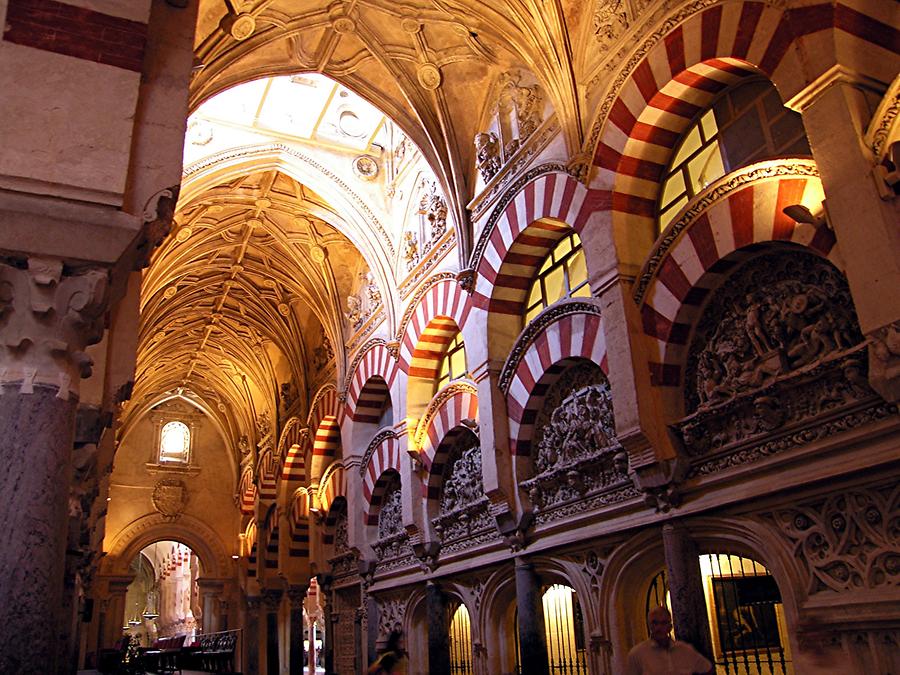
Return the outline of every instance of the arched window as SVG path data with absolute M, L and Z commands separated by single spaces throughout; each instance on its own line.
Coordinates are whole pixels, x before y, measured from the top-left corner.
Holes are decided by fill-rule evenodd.
M 587 270 L 580 237 L 573 232 L 560 240 L 544 261 L 532 283 L 526 300 L 525 323 L 529 322 L 543 310 L 561 299 L 571 297 L 590 297 L 591 293 L 587 280 Z
M 542 600 L 549 661 L 551 672 L 569 675 L 587 675 L 583 615 L 574 590 L 562 584 L 554 584 L 544 592 Z
M 452 616 L 449 633 L 450 651 L 450 672 L 455 675 L 471 675 L 473 671 L 473 661 L 470 618 L 468 611 L 464 604 L 460 604 Z
M 728 90 L 703 112 L 683 137 L 665 175 L 659 201 L 659 229 L 663 230 L 688 202 L 693 197 L 713 181 L 734 170 L 761 160 L 790 155 L 811 155 L 800 115 L 784 106 L 776 89 L 768 80 L 752 79 Z
M 159 463 L 173 463 L 188 464 L 191 444 L 191 432 L 187 425 L 179 421 L 170 421 L 163 426 L 160 434 L 159 457 Z
M 461 332 L 457 332 L 453 339 L 448 346 L 442 358 L 438 372 L 437 390 L 453 381 L 466 376 L 467 372 L 466 356 L 464 343 Z

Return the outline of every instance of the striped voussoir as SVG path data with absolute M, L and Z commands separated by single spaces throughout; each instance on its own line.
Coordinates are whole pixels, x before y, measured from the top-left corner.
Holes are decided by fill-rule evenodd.
M 372 453 L 363 475 L 363 493 L 367 507 L 364 516 L 364 523 L 368 525 L 377 525 L 381 501 L 387 481 L 382 480 L 383 474 L 388 471 L 400 471 L 400 440 L 388 435 Z
M 252 468 L 248 466 L 242 474 L 239 486 L 240 504 L 241 513 L 245 515 L 252 515 L 255 510 L 257 491 L 257 487 L 254 481 Z
M 423 484 L 424 495 L 429 499 L 439 498 L 443 477 L 443 470 L 447 452 L 451 447 L 458 434 L 468 430 L 462 425 L 463 420 L 478 420 L 478 397 L 474 390 L 461 389 L 445 400 L 427 421 L 420 456 L 429 476 L 427 485 Z
M 368 423 L 378 423 L 385 396 L 389 396 L 397 371 L 397 365 L 384 344 L 376 344 L 367 350 L 358 363 L 347 392 L 347 400 L 345 408 L 345 415 L 354 421 Z
M 455 280 L 449 279 L 438 282 L 423 295 L 405 328 L 400 348 L 400 367 L 411 377 L 419 377 L 432 379 L 436 376 L 441 356 L 457 331 L 463 329 L 471 307 L 468 294 L 463 291 Z
M 344 410 L 340 402 L 336 388 L 334 384 L 329 383 L 322 386 L 317 392 L 312 401 L 309 414 L 307 418 L 307 427 L 311 430 L 318 430 L 322 420 L 327 417 L 333 417 L 338 423 L 342 422 Z
M 604 373 L 608 373 L 607 352 L 601 317 L 596 314 L 577 313 L 565 315 L 545 327 L 519 357 L 507 394 L 507 404 L 510 426 L 510 446 L 512 455 L 529 456 L 531 449 L 532 428 L 547 389 L 575 359 L 586 359 L 598 364 Z
M 261 501 L 274 501 L 277 496 L 277 488 L 278 466 L 277 462 L 271 450 L 265 450 L 261 455 L 258 461 L 257 466 L 258 488 L 259 486 L 258 496 Z
M 789 205 L 821 201 L 822 189 L 819 179 L 814 177 L 761 178 L 730 193 L 696 214 L 662 255 L 642 297 L 640 307 L 643 329 L 655 346 L 649 365 L 653 384 L 660 386 L 679 386 L 681 378 L 680 365 L 685 357 L 691 327 L 710 288 L 715 288 L 727 272 L 742 260 L 756 252 L 760 245 L 772 242 L 788 242 L 803 246 L 841 266 L 834 233 L 823 224 L 817 227 L 795 221 L 782 212 Z
M 280 529 L 278 525 L 277 517 L 273 517 L 268 539 L 266 545 L 265 565 L 266 569 L 278 569 L 279 565 L 279 549 Z
M 281 462 L 280 476 L 282 481 L 298 481 L 302 482 L 306 480 L 305 463 L 306 452 L 309 444 L 309 435 L 307 430 L 300 419 L 296 417 L 291 417 L 283 428 L 278 444 L 278 456 Z
M 309 543 L 309 502 L 308 494 L 303 490 L 297 490 L 293 495 L 290 504 L 289 520 L 290 532 L 289 557 L 295 558 L 300 557 L 308 557 L 310 548 Z
M 338 456 L 341 445 L 340 421 L 343 416 L 343 407 L 340 403 L 334 385 L 329 384 L 322 387 L 314 398 L 308 418 L 308 426 L 310 430 L 314 430 L 310 471 L 310 480 L 316 483 L 322 476 L 324 471 L 333 459 Z
M 323 528 L 323 540 L 325 544 L 333 544 L 333 528 L 338 512 L 346 503 L 346 483 L 345 470 L 342 465 L 335 465 L 328 473 L 319 489 L 319 501 L 322 512 L 326 514 L 325 521 L 325 528 Z M 340 500 L 336 505 L 336 500 Z
M 550 173 L 541 176 L 525 185 L 505 209 L 494 225 L 483 253 L 479 260 L 473 260 L 472 265 L 477 271 L 473 302 L 479 308 L 502 314 L 522 315 L 528 289 L 537 270 L 555 244 L 571 230 L 580 233 L 592 212 L 609 208 L 609 191 L 590 190 L 567 174 Z

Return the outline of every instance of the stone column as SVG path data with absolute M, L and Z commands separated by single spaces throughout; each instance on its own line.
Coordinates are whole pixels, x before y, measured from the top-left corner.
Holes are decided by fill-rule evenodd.
M 365 630 L 365 657 L 361 666 L 361 673 L 365 673 L 368 666 L 371 663 L 377 658 L 377 648 L 379 617 L 379 610 L 378 605 L 374 597 L 368 593 L 364 592 L 362 620 Z
M 324 574 L 318 574 L 317 579 L 320 591 L 323 614 L 323 623 L 324 627 L 323 644 L 324 655 L 323 656 L 323 664 L 326 675 L 334 675 L 334 641 L 332 609 L 332 576 Z
M 882 200 L 873 170 L 878 160 L 863 140 L 870 118 L 870 108 L 863 88 L 872 84 L 858 81 L 853 75 L 836 66 L 789 101 L 787 105 L 801 113 L 806 131 L 817 165 L 827 200 L 829 221 L 834 230 L 862 332 L 873 341 L 869 353 L 869 377 L 873 388 L 889 401 L 900 401 L 900 295 L 897 291 L 900 286 L 900 201 L 895 197 Z
M 549 665 L 542 603 L 541 582 L 532 565 L 520 558 L 515 559 L 515 577 L 518 618 L 518 629 L 522 675 L 549 675 Z
M 243 659 L 247 673 L 259 675 L 260 627 L 259 618 L 259 614 L 261 603 L 261 597 L 257 596 L 248 596 L 246 599 L 246 615 L 243 644 L 245 651 Z
M 670 523 L 663 526 L 663 539 L 667 571 L 667 580 L 671 601 L 674 626 L 678 639 L 691 644 L 700 652 L 712 660 L 711 641 L 697 546 L 681 523 Z
M 268 589 L 263 592 L 263 599 L 265 610 L 265 629 L 266 639 L 265 643 L 266 657 L 266 665 L 265 672 L 269 675 L 279 675 L 280 671 L 278 617 L 278 612 L 282 595 L 282 591 L 275 589 Z
M 222 630 L 220 613 L 221 599 L 224 589 L 224 582 L 216 580 L 199 579 L 198 584 L 201 601 L 202 613 L 202 633 L 213 633 Z
M 108 274 L 95 269 L 76 275 L 65 275 L 61 261 L 31 257 L 20 268 L 0 263 L 0 434 L 4 439 L 0 477 L 0 519 L 4 524 L 0 540 L 0 625 L 17 628 L 0 632 L 0 672 L 56 672 L 56 620 L 62 600 L 68 518 L 67 507 L 79 379 L 90 375 L 92 362 L 83 349 L 101 339 L 107 301 Z
M 122 635 L 126 619 L 126 596 L 128 587 L 134 579 L 133 575 L 128 576 L 107 577 L 108 599 L 106 606 L 106 617 L 104 623 L 104 631 L 100 638 L 100 647 L 111 648 Z
M 304 632 L 303 621 L 303 608 L 308 586 L 296 585 L 290 587 L 287 593 L 290 607 L 289 642 L 289 672 L 293 675 L 300 675 L 303 671 L 303 636 Z
M 426 585 L 426 598 L 428 637 L 428 659 L 430 675 L 450 675 L 449 619 L 447 598 L 437 584 L 429 580 Z

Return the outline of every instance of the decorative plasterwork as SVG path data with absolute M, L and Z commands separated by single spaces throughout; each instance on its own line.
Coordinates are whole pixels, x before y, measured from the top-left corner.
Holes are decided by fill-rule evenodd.
M 421 279 L 443 259 L 449 251 L 453 249 L 456 244 L 456 233 L 454 229 L 450 228 L 435 244 L 424 258 L 411 269 L 409 273 L 401 283 L 399 287 L 399 291 L 401 299 L 405 299 L 408 294 L 415 288 L 417 282 Z
M 559 133 L 560 129 L 558 118 L 554 115 L 543 122 L 535 132 L 529 136 L 528 140 L 514 152 L 485 186 L 482 190 L 466 207 L 472 212 L 472 220 L 478 220 L 514 182 L 518 185 L 517 175 L 525 168 L 547 147 L 552 139 Z M 560 166 L 560 170 L 565 172 L 565 167 Z
M 385 316 L 380 304 L 379 307 L 360 327 L 351 337 L 348 341 L 347 348 L 347 353 L 353 353 L 366 338 L 373 333 L 376 328 L 385 320 Z
M 261 157 L 270 156 L 274 153 L 281 153 L 301 161 L 321 173 L 326 180 L 337 185 L 364 217 L 366 223 L 376 230 L 378 235 L 377 239 L 386 247 L 392 258 L 396 253 L 391 238 L 380 221 L 364 200 L 345 182 L 335 173 L 293 147 L 280 143 L 239 147 L 208 156 L 184 169 L 182 175 L 185 183 L 207 169 Z
M 633 295 L 635 302 L 639 304 L 643 301 L 645 293 L 660 264 L 683 231 L 690 226 L 710 207 L 733 192 L 753 183 L 760 181 L 793 176 L 818 178 L 819 174 L 814 161 L 809 159 L 779 159 L 757 163 L 741 169 L 714 182 L 695 197 L 680 217 L 669 226 L 658 240 L 651 255 L 644 264 L 641 273 L 634 286 Z
M 565 316 L 575 314 L 588 314 L 601 315 L 601 309 L 598 303 L 582 300 L 570 300 L 557 303 L 544 310 L 536 319 L 529 323 L 516 340 L 511 351 L 504 364 L 498 379 L 498 386 L 503 393 L 507 394 L 510 385 L 522 358 L 536 338 L 551 324 Z
M 866 135 L 866 141 L 870 146 L 877 160 L 881 157 L 889 139 L 900 137 L 900 130 L 896 130 L 898 115 L 900 111 L 900 75 L 891 84 L 882 101 L 869 124 L 869 129 Z
M 396 339 L 401 345 L 409 323 L 419 304 L 422 298 L 431 288 L 442 281 L 449 279 L 455 279 L 456 275 L 454 272 L 441 272 L 430 277 L 418 287 L 412 297 L 408 300 L 406 309 L 399 323 Z
M 396 433 L 391 429 L 385 429 L 376 434 L 365 450 L 360 464 L 359 471 L 360 476 L 365 477 L 369 464 L 374 454 L 384 441 L 397 438 Z
M 444 403 L 458 394 L 467 393 L 473 394 L 477 396 L 477 388 L 472 384 L 465 381 L 454 382 L 441 389 L 437 394 L 430 402 L 425 412 L 419 422 L 414 437 L 414 444 L 417 449 L 422 449 L 430 425 L 433 418 L 437 414 Z
M 571 175 L 566 166 L 558 163 L 548 163 L 534 167 L 519 177 L 511 184 L 507 188 L 497 202 L 482 230 L 470 256 L 468 268 L 477 271 L 481 259 L 489 243 L 492 232 L 497 222 L 505 213 L 507 207 L 514 200 L 525 185 L 542 175 L 553 172 Z M 480 198 L 485 199 L 485 191 Z

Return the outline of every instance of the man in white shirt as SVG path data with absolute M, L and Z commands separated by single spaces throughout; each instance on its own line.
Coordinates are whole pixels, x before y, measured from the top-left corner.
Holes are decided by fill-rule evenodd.
M 669 634 L 672 629 L 671 615 L 666 607 L 660 606 L 651 610 L 648 615 L 648 620 L 651 637 L 637 645 L 629 652 L 627 660 L 627 675 L 714 675 L 715 671 L 712 663 L 700 654 L 689 644 L 672 639 Z

